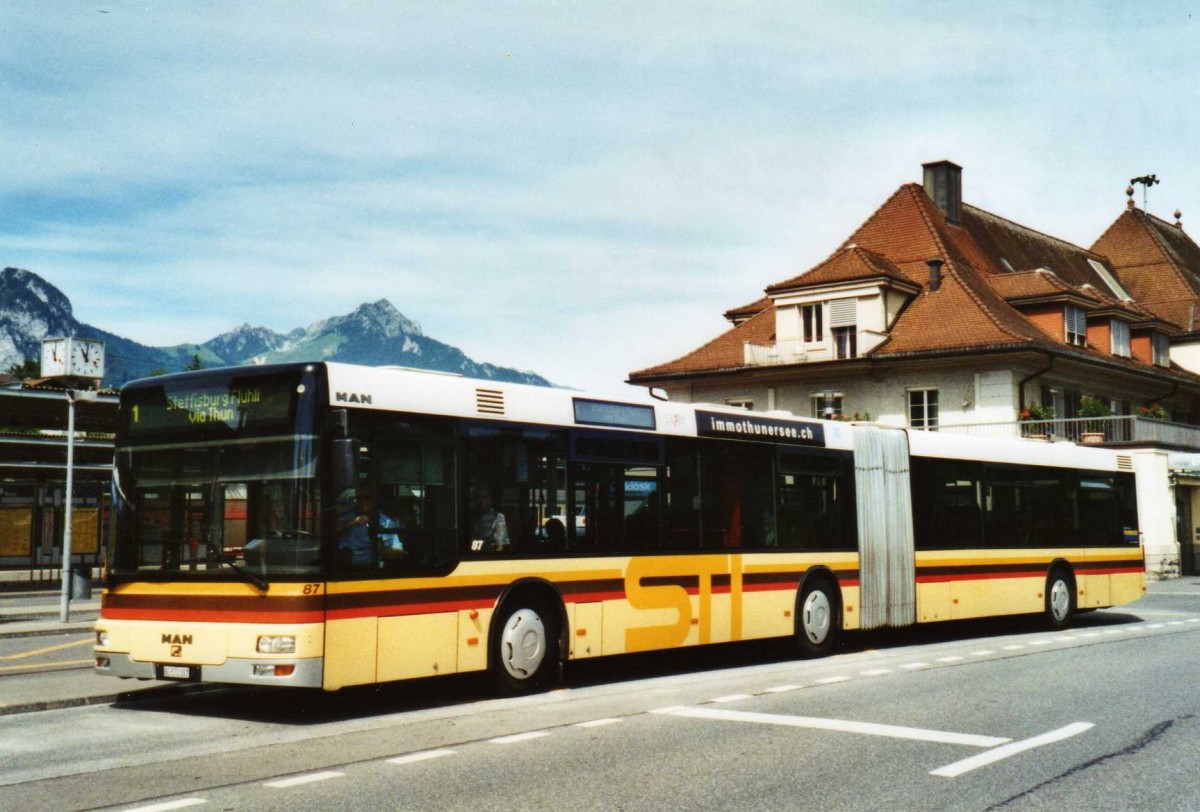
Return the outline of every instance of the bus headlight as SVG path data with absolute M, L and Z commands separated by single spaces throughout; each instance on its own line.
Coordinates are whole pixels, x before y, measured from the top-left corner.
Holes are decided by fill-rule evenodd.
M 101 629 L 95 629 L 95 641 L 97 646 L 104 647 L 108 647 L 110 640 L 109 633 L 105 630 Z
M 275 636 L 260 636 L 257 640 L 257 652 L 265 654 L 272 653 L 295 653 L 296 649 L 295 637 L 290 635 L 279 635 Z

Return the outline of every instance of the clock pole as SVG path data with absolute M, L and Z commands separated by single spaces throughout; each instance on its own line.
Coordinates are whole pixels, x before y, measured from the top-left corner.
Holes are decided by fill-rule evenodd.
M 64 511 L 64 523 L 62 557 L 62 585 L 60 603 L 60 622 L 66 623 L 69 619 L 69 606 L 73 577 L 71 564 L 72 548 L 72 530 L 74 463 L 75 421 L 75 401 L 93 401 L 97 398 L 95 390 L 81 390 L 67 389 L 65 393 L 67 398 L 68 408 L 66 479 L 65 487 L 66 495 Z

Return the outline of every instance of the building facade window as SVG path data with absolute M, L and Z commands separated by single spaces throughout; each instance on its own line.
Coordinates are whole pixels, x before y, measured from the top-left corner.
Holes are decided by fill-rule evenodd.
M 841 359 L 857 358 L 857 331 L 856 326 L 833 327 L 831 331 L 834 340 L 836 352 L 836 358 Z
M 1170 345 L 1169 338 L 1166 334 L 1155 332 L 1152 335 L 1152 360 L 1153 364 L 1165 367 L 1170 367 Z
M 1130 344 L 1130 329 L 1128 323 L 1114 318 L 1110 323 L 1111 343 L 1111 351 L 1114 356 L 1126 357 L 1130 357 L 1131 353 Z
M 754 406 L 754 402 L 752 398 L 739 397 L 737 398 L 729 398 L 725 400 L 726 405 L 747 410 L 753 410 Z
M 841 392 L 820 392 L 812 395 L 813 417 L 825 419 L 837 419 L 842 416 L 843 396 Z
M 803 339 L 806 344 L 824 342 L 824 331 L 823 327 L 824 315 L 824 306 L 822 302 L 817 304 L 803 305 L 801 310 L 803 329 Z
M 1087 335 L 1086 314 L 1081 308 L 1071 305 L 1066 305 L 1064 309 L 1065 342 L 1070 345 L 1084 347 L 1087 343 Z
M 909 426 L 914 429 L 932 431 L 936 431 L 938 424 L 938 389 L 916 389 L 908 391 L 908 414 Z
M 858 300 L 853 298 L 833 300 L 829 302 L 829 323 L 835 348 L 835 357 L 841 359 L 857 357 L 857 308 Z

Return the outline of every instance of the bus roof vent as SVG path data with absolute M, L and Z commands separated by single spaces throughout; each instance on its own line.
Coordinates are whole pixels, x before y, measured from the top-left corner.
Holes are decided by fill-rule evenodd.
M 1134 467 L 1132 457 L 1128 455 L 1117 455 L 1117 466 L 1119 470 L 1127 470 L 1132 471 Z
M 499 390 L 476 388 L 477 411 L 486 414 L 505 415 L 504 391 Z

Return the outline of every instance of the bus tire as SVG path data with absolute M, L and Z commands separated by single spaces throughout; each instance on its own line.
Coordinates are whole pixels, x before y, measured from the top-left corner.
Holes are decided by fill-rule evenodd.
M 515 602 L 505 609 L 502 622 L 496 626 L 491 660 L 493 676 L 500 694 L 511 695 L 537 692 L 547 689 L 558 669 L 558 635 L 553 614 L 537 602 Z
M 828 578 L 812 577 L 805 580 L 797 601 L 797 615 L 795 637 L 800 656 L 807 658 L 816 658 L 828 655 L 836 646 L 840 628 L 840 596 L 838 590 Z
M 1052 568 L 1048 574 L 1046 584 L 1044 617 L 1046 626 L 1052 630 L 1060 630 L 1069 626 L 1076 611 L 1075 588 L 1074 580 L 1068 568 L 1060 565 Z

